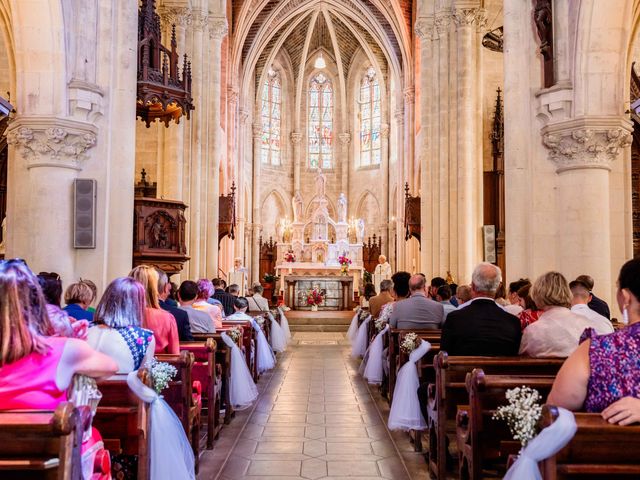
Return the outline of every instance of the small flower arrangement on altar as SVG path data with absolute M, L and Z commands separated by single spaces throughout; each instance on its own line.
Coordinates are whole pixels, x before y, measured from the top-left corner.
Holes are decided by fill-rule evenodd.
M 264 275 L 263 279 L 265 283 L 270 284 L 277 282 L 280 278 L 280 276 L 279 276 L 274 273 L 268 273 Z
M 542 414 L 541 396 L 538 391 L 529 387 L 524 386 L 507 390 L 505 396 L 509 403 L 498 408 L 492 418 L 495 420 L 502 420 L 506 421 L 514 440 L 519 440 L 523 449 L 539 432 L 539 421 Z
M 284 258 L 285 262 L 292 263 L 296 261 L 296 257 L 293 251 L 289 250 L 284 254 Z
M 352 263 L 351 259 L 348 258 L 346 252 L 342 252 L 344 253 L 342 255 L 338 257 L 338 262 L 341 266 L 341 274 L 346 275 L 349 269 L 349 267 Z
M 400 345 L 401 352 L 402 351 L 408 355 L 420 345 L 421 340 L 416 333 L 412 332 L 405 335 Z
M 227 336 L 235 343 L 237 344 L 240 340 L 242 337 L 242 330 L 238 327 L 234 327 L 227 331 L 226 332 Z
M 165 389 L 167 388 L 170 382 L 177 374 L 177 369 L 173 366 L 165 362 L 161 362 L 156 359 L 154 359 L 150 367 L 150 372 L 154 390 L 159 394 Z
M 325 301 L 325 295 L 324 291 L 316 287 L 307 291 L 306 298 L 306 305 L 311 306 L 313 311 L 317 311 L 317 307 Z

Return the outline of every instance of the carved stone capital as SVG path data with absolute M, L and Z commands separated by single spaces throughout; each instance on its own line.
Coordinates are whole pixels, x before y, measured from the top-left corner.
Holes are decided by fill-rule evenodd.
M 193 11 L 190 17 L 189 24 L 195 31 L 199 32 L 203 32 L 210 22 L 208 15 L 202 12 L 197 11 Z
M 435 30 L 438 36 L 444 35 L 448 32 L 452 17 L 450 12 L 446 11 L 442 11 L 437 13 L 434 19 Z
M 382 123 L 384 124 L 381 124 L 381 134 L 382 138 L 386 139 L 389 138 L 390 130 L 390 125 L 386 123 Z
M 463 27 L 474 27 L 481 28 L 486 26 L 487 18 L 487 13 L 485 9 L 481 8 L 454 8 L 452 11 L 452 16 L 457 29 Z
M 291 143 L 295 146 L 300 144 L 302 139 L 302 133 L 300 132 L 291 132 L 290 135 L 290 139 Z
M 239 114 L 240 122 L 242 125 L 246 124 L 247 121 L 249 117 L 250 113 L 247 109 L 242 108 L 239 110 Z
M 628 120 L 623 118 L 599 117 L 601 118 L 584 118 L 547 126 L 542 129 L 543 143 L 549 150 L 549 158 L 556 164 L 558 173 L 570 170 L 583 169 L 600 169 L 611 170 L 611 166 L 623 149 L 628 147 L 632 144 L 631 126 Z
M 169 26 L 174 25 L 183 27 L 192 24 L 192 9 L 185 7 L 163 7 L 158 9 L 159 16 L 163 24 Z
M 262 125 L 263 124 L 257 123 L 253 123 L 252 125 L 252 129 L 253 139 L 257 139 L 261 138 L 263 130 Z
M 13 146 L 26 162 L 29 169 L 42 166 L 66 168 L 77 170 L 82 170 L 82 161 L 87 158 L 86 152 L 97 143 L 96 127 L 92 124 L 54 117 L 22 117 L 18 116 L 12 121 L 7 134 L 7 143 Z
M 435 39 L 436 35 L 434 20 L 434 16 L 428 16 L 426 17 L 420 17 L 416 22 L 414 29 L 417 37 L 422 41 L 427 41 Z
M 226 18 L 222 17 L 210 17 L 208 21 L 209 32 L 209 36 L 211 40 L 222 40 L 223 37 L 227 35 L 228 31 L 228 24 Z
M 233 104 L 234 105 L 238 103 L 239 96 L 239 92 L 238 91 L 235 87 L 231 86 L 229 86 L 227 90 L 227 96 L 229 103 Z
M 350 144 L 351 142 L 352 136 L 351 138 L 351 133 L 347 132 L 343 132 L 343 133 L 338 134 L 338 137 L 340 142 L 342 146 L 346 146 Z
M 403 95 L 406 103 L 413 103 L 415 98 L 415 89 L 413 86 L 409 86 L 411 87 L 408 87 L 403 90 Z
M 394 115 L 396 122 L 402 124 L 404 121 L 404 111 L 401 109 L 399 109 L 395 111 Z

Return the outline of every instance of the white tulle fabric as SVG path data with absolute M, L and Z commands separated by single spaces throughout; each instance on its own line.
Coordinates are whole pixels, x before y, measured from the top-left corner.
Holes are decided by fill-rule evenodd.
M 565 446 L 572 439 L 576 432 L 577 427 L 573 413 L 563 408 L 558 407 L 558 418 L 549 426 L 544 429 L 533 439 L 528 444 L 521 452 L 519 457 L 507 472 L 504 478 L 506 480 L 541 480 L 542 478 L 538 465 L 539 462 L 548 458 L 555 454 Z
M 180 421 L 168 404 L 152 389 L 143 384 L 137 376 L 137 370 L 128 374 L 127 383 L 130 389 L 143 401 L 149 404 L 150 425 L 149 440 L 150 478 L 157 480 L 195 479 L 195 462 L 193 452 Z
M 360 310 L 358 309 L 353 317 L 348 330 L 347 333 L 347 337 L 352 344 L 355 340 L 358 330 L 358 321 Z
M 391 430 L 424 430 L 427 426 L 421 412 L 417 391 L 420 384 L 416 364 L 431 348 L 431 344 L 423 340 L 419 346 L 411 352 L 409 359 L 402 367 L 398 374 L 394 391 L 392 404 L 388 421 L 388 428 Z
M 372 318 L 369 314 L 366 319 L 362 322 L 358 329 L 355 339 L 352 343 L 352 350 L 351 354 L 353 358 L 363 357 L 367 351 L 368 345 L 368 324 Z
M 389 329 L 388 323 L 381 332 L 377 334 L 369 347 L 367 354 L 367 361 L 362 375 L 368 382 L 370 384 L 381 385 L 383 378 L 383 359 L 382 355 L 384 347 L 383 342 L 384 336 Z
M 292 337 L 287 317 L 286 316 L 283 309 L 281 307 L 277 307 L 280 314 L 280 325 L 284 331 L 287 342 L 287 343 L 290 342 Z M 272 319 L 272 322 L 276 320 Z
M 230 401 L 234 409 L 239 410 L 245 409 L 252 405 L 258 396 L 258 391 L 251 374 L 247 366 L 245 358 L 239 348 L 227 334 L 223 332 L 221 337 L 225 344 L 231 348 L 231 372 L 229 382 L 229 395 Z
M 257 361 L 257 367 L 259 374 L 275 367 L 275 357 L 271 348 L 262 329 L 256 320 L 252 319 L 251 321 L 254 329 L 256 331 L 258 348 Z
M 269 314 L 271 321 L 271 327 L 270 331 L 271 335 L 271 346 L 274 352 L 283 352 L 286 350 L 288 341 L 284 330 L 281 325 L 277 322 L 271 313 Z

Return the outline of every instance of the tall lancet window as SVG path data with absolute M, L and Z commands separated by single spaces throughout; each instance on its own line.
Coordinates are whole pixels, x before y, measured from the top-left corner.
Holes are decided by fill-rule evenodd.
M 261 107 L 262 129 L 261 156 L 262 164 L 280 165 L 281 161 L 281 83 L 280 75 L 277 72 L 270 70 L 263 85 L 262 92 Z
M 324 74 L 318 73 L 310 80 L 308 99 L 309 103 L 308 136 L 309 166 L 313 168 L 321 167 L 327 169 L 332 167 L 333 111 L 333 90 L 331 82 Z
M 370 66 L 362 78 L 360 90 L 360 166 L 380 165 L 381 161 L 381 101 L 380 88 L 375 69 Z

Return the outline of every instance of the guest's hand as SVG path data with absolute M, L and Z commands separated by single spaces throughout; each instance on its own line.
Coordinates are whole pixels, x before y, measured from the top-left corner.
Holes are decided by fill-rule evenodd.
M 640 421 L 640 399 L 630 396 L 626 396 L 608 406 L 601 414 L 604 419 L 613 424 L 625 425 L 629 425 Z
M 74 338 L 85 340 L 87 339 L 88 335 L 89 322 L 86 320 L 79 320 L 71 319 L 72 321 L 71 325 L 73 330 L 73 334 Z

